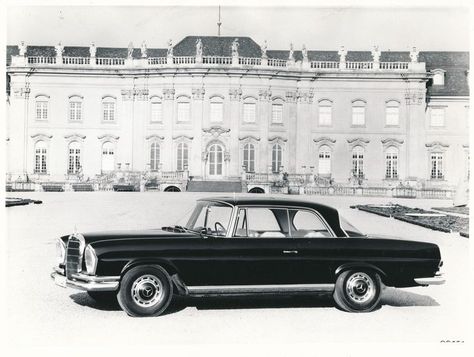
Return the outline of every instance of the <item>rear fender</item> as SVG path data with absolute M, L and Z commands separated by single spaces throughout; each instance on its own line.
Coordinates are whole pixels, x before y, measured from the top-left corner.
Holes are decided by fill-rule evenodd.
M 336 269 L 335 274 L 336 279 L 342 272 L 351 269 L 361 269 L 370 270 L 374 271 L 379 274 L 383 282 L 385 283 L 388 279 L 387 275 L 379 268 L 372 264 L 363 262 L 355 262 L 353 263 L 347 263 L 340 266 Z

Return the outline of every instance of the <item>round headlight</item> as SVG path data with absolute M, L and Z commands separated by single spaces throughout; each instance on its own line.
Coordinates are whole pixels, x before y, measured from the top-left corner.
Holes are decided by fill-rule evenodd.
M 97 257 L 93 248 L 89 245 L 87 245 L 84 255 L 84 260 L 86 268 L 87 274 L 92 275 L 94 275 L 96 270 L 97 262 Z
M 56 256 L 57 264 L 58 266 L 65 263 L 66 251 L 66 246 L 64 242 L 61 238 L 58 238 L 56 241 Z

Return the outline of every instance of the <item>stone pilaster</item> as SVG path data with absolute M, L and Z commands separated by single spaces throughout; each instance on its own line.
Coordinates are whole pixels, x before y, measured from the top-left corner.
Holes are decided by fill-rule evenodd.
M 241 106 L 242 90 L 239 88 L 232 88 L 229 90 L 230 102 L 229 100 L 230 122 L 230 136 L 229 151 L 230 155 L 229 170 L 229 176 L 233 176 L 238 177 L 241 173 L 241 167 L 242 163 L 240 149 L 240 144 L 238 139 L 240 122 L 241 120 L 240 116 Z
M 271 125 L 271 114 L 272 116 L 271 107 L 271 101 L 272 93 L 271 88 L 259 90 L 259 110 L 260 136 L 265 139 L 257 143 L 258 149 L 256 153 L 258 156 L 258 160 L 256 168 L 256 172 L 268 172 L 268 165 L 271 164 L 271 156 L 269 150 L 269 145 L 267 139 L 270 136 L 269 129 Z
M 295 173 L 304 173 L 302 166 L 310 167 L 311 162 L 307 161 L 311 156 L 311 136 L 308 134 L 311 127 L 311 110 L 314 94 L 312 89 L 304 89 L 299 89 L 297 93 L 297 106 L 296 110 L 297 114 L 296 133 L 296 140 L 293 145 L 295 146 L 296 151 L 296 155 L 292 156 L 295 162 Z
M 173 88 L 164 88 L 163 91 L 163 132 L 173 134 L 173 130 L 175 121 L 174 105 L 175 89 Z M 162 147 L 161 162 L 163 171 L 168 171 L 172 170 L 173 165 L 172 161 L 171 161 L 173 157 L 172 152 L 173 154 L 172 140 L 170 134 L 163 139 Z M 163 153 L 168 153 L 166 155 Z
M 191 156 L 189 162 L 189 167 L 190 175 L 195 176 L 199 176 L 203 177 L 202 152 L 204 150 L 203 146 L 202 135 L 200 135 L 202 132 L 204 118 L 203 107 L 204 103 L 203 102 L 205 94 L 205 90 L 204 86 L 199 88 L 192 88 L 192 97 L 193 101 L 192 106 L 192 117 L 194 133 L 198 133 L 198 135 L 195 135 L 192 142 L 192 151 Z
M 286 96 L 287 103 L 288 109 L 288 135 L 289 133 L 288 141 L 286 147 L 286 152 L 284 156 L 286 156 L 286 161 L 289 165 L 284 169 L 289 173 L 296 173 L 296 166 L 297 144 L 298 139 L 297 132 L 298 127 L 297 120 L 297 102 L 298 94 L 296 90 L 294 91 L 287 91 Z
M 418 88 L 414 87 L 407 89 L 405 94 L 406 112 L 406 131 L 407 135 L 406 158 L 405 158 L 407 178 L 405 179 L 412 181 L 423 178 L 426 178 L 428 173 L 428 161 L 424 147 L 424 145 L 426 138 L 424 126 L 425 126 L 425 96 L 426 90 L 424 87 L 424 83 L 417 84 Z

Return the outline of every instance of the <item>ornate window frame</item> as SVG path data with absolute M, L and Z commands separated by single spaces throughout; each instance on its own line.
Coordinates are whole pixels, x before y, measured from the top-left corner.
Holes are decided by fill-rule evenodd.
M 225 105 L 225 97 L 219 94 L 215 94 L 211 96 L 210 95 L 208 104 L 209 112 L 208 110 L 209 116 L 209 125 L 214 125 L 223 124 L 224 122 L 225 114 L 226 110 Z M 212 108 L 213 104 L 220 104 L 221 106 L 220 120 L 213 120 L 212 115 Z
M 151 95 L 149 98 L 149 109 L 148 118 L 149 118 L 148 122 L 153 125 L 158 124 L 163 124 L 163 100 L 162 96 L 156 95 Z M 160 111 L 161 111 L 159 120 L 153 120 L 153 105 L 159 104 L 160 106 Z
M 156 171 L 161 171 L 163 163 L 162 158 L 163 157 L 162 152 L 163 147 L 164 137 L 156 134 L 147 135 L 145 144 L 146 148 L 145 155 L 146 155 L 145 160 L 147 171 L 158 172 Z M 158 149 L 159 155 L 157 166 L 152 168 L 152 158 L 151 151 L 154 144 L 158 145 Z
M 385 102 L 385 127 L 393 128 L 400 127 L 401 111 L 401 104 L 399 100 L 394 99 L 390 99 Z M 390 124 L 388 123 L 389 113 L 389 108 L 397 108 L 397 123 L 395 124 Z
M 187 94 L 180 94 L 176 96 L 175 103 L 175 109 L 176 117 L 175 122 L 178 124 L 184 124 L 184 125 L 193 123 L 192 122 L 192 101 L 191 97 Z M 180 120 L 179 113 L 180 115 L 180 104 L 186 104 L 188 105 L 187 116 L 186 114 L 187 118 L 186 120 Z
M 333 125 L 333 116 L 334 102 L 330 99 L 326 98 L 322 98 L 318 100 L 317 121 L 318 128 L 319 127 L 332 127 Z M 330 119 L 329 123 L 322 123 L 321 120 L 321 109 L 324 108 L 330 108 Z
M 367 123 L 367 101 L 363 99 L 355 99 L 351 101 L 351 127 L 359 127 L 361 128 L 366 127 Z M 355 115 L 355 108 L 363 108 L 363 123 L 354 123 Z
M 117 123 L 117 100 L 115 96 L 111 95 L 103 95 L 101 101 L 101 123 L 104 124 L 113 124 Z M 106 110 L 108 110 L 108 115 L 110 118 L 110 109 L 111 108 L 107 109 L 107 106 L 111 105 L 112 103 L 112 107 L 113 111 L 112 110 L 113 115 L 112 119 L 105 119 L 106 115 Z
M 45 94 L 37 94 L 35 97 L 35 121 L 42 122 L 46 122 L 49 120 L 50 108 L 50 96 Z M 44 115 L 45 113 L 46 111 L 46 115 Z M 39 117 L 38 113 L 40 113 Z M 41 108 L 38 107 L 41 106 Z
M 248 95 L 243 97 L 242 103 L 241 116 L 241 123 L 246 126 L 256 126 L 258 123 L 259 108 L 258 103 L 258 98 L 254 96 L 250 95 Z M 252 121 L 247 121 L 245 115 L 246 111 L 245 107 L 249 105 L 253 105 L 254 109 L 254 120 Z
M 84 97 L 81 95 L 77 94 L 73 94 L 68 97 L 68 113 L 67 115 L 69 123 L 83 123 L 84 121 Z M 80 119 L 74 119 L 72 117 L 72 113 L 74 109 L 74 117 L 77 117 L 79 112 Z M 73 102 L 75 107 L 73 110 Z

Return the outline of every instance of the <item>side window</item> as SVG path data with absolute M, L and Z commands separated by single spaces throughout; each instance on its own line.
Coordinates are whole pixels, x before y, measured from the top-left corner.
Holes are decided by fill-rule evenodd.
M 277 209 L 261 207 L 252 207 L 248 208 L 241 208 L 238 212 L 234 237 L 265 238 L 282 238 L 289 237 L 288 219 L 287 210 L 285 209 Z
M 325 225 L 322 221 L 321 218 L 312 212 L 304 210 L 290 210 L 289 214 L 290 216 L 290 221 L 292 222 L 291 229 L 291 233 L 292 237 L 297 238 L 328 238 L 333 236 L 328 230 Z

